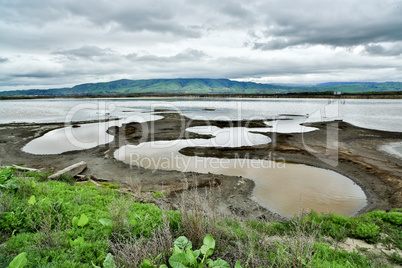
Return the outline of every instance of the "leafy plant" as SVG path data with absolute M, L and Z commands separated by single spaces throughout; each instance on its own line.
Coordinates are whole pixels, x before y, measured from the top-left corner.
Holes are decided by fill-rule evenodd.
M 27 254 L 26 252 L 22 252 L 13 259 L 9 265 L 8 268 L 22 268 L 26 266 L 27 264 L 27 260 L 26 256 Z
M 396 212 L 388 212 L 384 218 L 387 221 L 395 225 L 399 225 L 398 226 L 402 225 L 402 213 Z
M 357 238 L 359 238 L 365 240 L 369 242 L 375 242 L 379 235 L 380 229 L 381 228 L 374 223 L 370 222 L 357 222 L 357 223 L 352 231 L 353 235 Z
M 28 201 L 28 204 L 32 206 L 36 203 L 36 200 L 34 195 L 32 195 Z
M 209 258 L 214 253 L 215 247 L 215 240 L 211 235 L 207 235 L 203 240 L 203 244 L 199 250 L 192 250 L 192 243 L 185 236 L 181 236 L 174 241 L 174 247 L 172 250 L 172 255 L 169 259 L 169 265 L 174 268 L 183 268 L 187 267 L 194 268 L 209 266 L 207 267 L 226 268 L 230 268 L 230 265 L 225 261 L 219 258 L 215 261 Z M 147 259 L 146 258 L 141 265 L 142 268 L 154 268 L 158 266 L 153 265 L 154 261 Z M 242 268 L 239 262 L 236 263 L 236 268 Z M 158 268 L 163 268 L 168 267 L 166 265 L 162 265 Z
M 153 192 L 152 196 L 155 198 L 163 198 L 167 195 L 166 194 L 161 192 L 156 191 L 154 192 Z
M 14 173 L 14 171 L 10 168 L 6 168 L 8 169 L 0 169 L 0 185 L 4 185 L 7 181 L 11 179 Z
M 108 253 L 103 263 L 103 267 L 106 268 L 115 268 L 117 267 L 115 262 L 114 259 L 113 255 L 110 253 Z M 101 268 L 102 267 L 97 266 L 92 262 L 93 267 L 97 268 Z
M 74 240 L 70 240 L 70 245 L 73 249 L 73 247 L 81 244 L 84 243 L 84 238 L 80 237 L 78 237 L 78 238 Z
M 81 214 L 81 217 L 79 218 L 75 216 L 73 218 L 72 223 L 74 227 L 83 227 L 88 224 L 89 220 L 87 216 L 85 214 Z
M 105 218 L 101 218 L 100 220 L 99 218 L 99 222 L 104 226 L 112 226 L 113 224 L 112 220 L 110 219 Z

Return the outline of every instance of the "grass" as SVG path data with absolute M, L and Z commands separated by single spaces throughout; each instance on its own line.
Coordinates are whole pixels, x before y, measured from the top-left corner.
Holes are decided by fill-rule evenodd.
M 138 203 L 134 195 L 117 191 L 118 185 L 103 182 L 99 188 L 87 183 L 74 184 L 69 178 L 62 181 L 46 181 L 47 174 L 14 173 L 6 180 L 13 180 L 13 187 L 0 189 L 0 267 L 6 267 L 18 254 L 26 252 L 27 267 L 93 267 L 93 264 L 101 267 L 110 252 L 118 267 L 158 267 L 163 264 L 168 265 L 174 251 L 174 241 L 183 236 L 192 242 L 193 249 L 202 248 L 205 237 L 212 235 L 216 244 L 213 254 L 209 257 L 212 263 L 222 259 L 232 267 L 239 263 L 243 267 L 388 267 L 394 264 L 401 264 L 401 257 L 398 253 L 386 254 L 374 254 L 366 250 L 356 250 L 350 253 L 336 246 L 347 238 L 354 238 L 364 240 L 369 243 L 383 243 L 387 249 L 402 249 L 402 214 L 400 208 L 390 212 L 374 211 L 358 217 L 345 217 L 333 214 L 301 213 L 291 220 L 279 223 L 256 220 L 238 219 L 221 214 L 217 208 L 219 201 L 219 192 L 212 190 L 202 195 L 196 190 L 183 192 L 179 209 L 175 211 L 169 211 L 150 203 Z M 163 194 L 153 192 L 154 198 L 163 198 Z M 148 260 L 149 266 L 144 266 L 144 260 Z

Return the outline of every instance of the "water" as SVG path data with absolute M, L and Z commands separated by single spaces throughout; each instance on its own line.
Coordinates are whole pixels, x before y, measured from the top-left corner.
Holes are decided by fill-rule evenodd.
M 54 130 L 49 132 L 42 136 L 33 140 L 24 146 L 22 149 L 25 152 L 38 155 L 59 154 L 64 152 L 94 148 L 96 146 L 112 142 L 114 138 L 114 136 L 107 134 L 106 131 L 111 126 L 119 125 L 119 121 L 110 121 L 112 122 L 97 123 L 77 125 L 80 127 L 76 128 L 70 126 Z
M 282 118 L 287 115 L 299 115 L 305 117 L 305 122 L 314 122 L 318 121 L 340 119 L 361 127 L 382 130 L 402 132 L 402 100 L 348 100 L 302 99 L 282 99 L 212 98 L 208 99 L 192 98 L 137 98 L 115 99 L 61 99 L 19 100 L 0 100 L 0 123 L 23 122 L 58 122 L 85 121 L 117 117 L 124 118 L 143 112 L 147 112 L 157 109 L 170 109 L 178 111 L 191 118 L 213 120 L 262 119 Z M 205 111 L 205 109 L 216 109 L 213 111 Z
M 398 142 L 394 143 L 390 143 L 385 145 L 380 146 L 380 148 L 379 149 L 388 153 L 401 159 L 402 159 L 402 142 Z
M 159 120 L 163 118 L 163 116 L 141 113 L 126 119 L 116 120 L 105 122 L 84 124 L 80 124 L 57 129 L 50 131 L 44 135 L 29 142 L 22 149 L 23 151 L 31 154 L 42 155 L 60 154 L 65 152 L 89 149 L 94 147 L 112 142 L 115 137 L 107 133 L 108 128 L 115 126 L 121 127 L 123 123 L 136 122 L 140 123 L 150 121 Z
M 335 172 L 300 164 L 293 164 L 256 159 L 225 159 L 195 156 L 191 157 L 185 156 L 179 153 L 180 149 L 191 146 L 210 146 L 216 142 L 213 137 L 211 140 L 203 139 L 147 142 L 136 145 L 130 145 L 124 146 L 115 151 L 114 156 L 115 158 L 128 164 L 146 168 L 184 171 L 192 171 L 202 173 L 209 173 L 233 176 L 240 176 L 254 180 L 256 184 L 254 198 L 258 203 L 285 217 L 291 217 L 297 213 L 300 207 L 307 209 L 313 209 L 318 212 L 331 212 L 347 216 L 353 215 L 366 205 L 366 196 L 360 187 L 356 185 L 349 179 Z

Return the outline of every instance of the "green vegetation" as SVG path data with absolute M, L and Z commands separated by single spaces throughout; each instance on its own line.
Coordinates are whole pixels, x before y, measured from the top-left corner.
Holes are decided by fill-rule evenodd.
M 189 267 L 374 267 L 388 267 L 394 264 L 402 265 L 402 259 L 399 253 L 385 250 L 402 249 L 402 217 L 401 208 L 389 212 L 374 211 L 358 217 L 347 217 L 331 214 L 320 215 L 314 212 L 299 215 L 293 219 L 280 223 L 272 223 L 264 221 L 227 218 L 214 209 L 217 201 L 213 193 L 206 197 L 201 197 L 195 192 L 184 192 L 179 211 L 166 211 L 151 203 L 138 203 L 133 195 L 116 191 L 119 186 L 108 183 L 98 188 L 91 184 L 77 184 L 69 180 L 59 181 L 46 181 L 47 174 L 25 173 L 11 169 L 3 169 L 0 173 L 0 267 Z M 337 247 L 347 238 L 361 239 L 371 244 L 375 243 L 384 245 L 384 253 L 380 252 L 375 253 L 363 248 L 357 248 L 350 252 Z M 163 193 L 154 192 L 154 198 L 163 198 Z
M 84 84 L 78 85 L 71 88 L 63 88 L 44 90 L 21 90 L 0 92 L 0 96 L 5 97 L 30 96 L 88 96 L 145 94 L 277 94 L 300 93 L 307 93 L 314 94 L 321 93 L 333 95 L 333 92 L 351 93 L 380 92 L 396 92 L 401 91 L 402 86 L 402 82 L 396 82 L 376 83 L 372 82 L 354 83 L 327 83 L 314 86 L 293 86 L 234 81 L 227 79 L 195 79 L 161 79 L 139 80 L 128 80 L 126 79 L 108 82 Z

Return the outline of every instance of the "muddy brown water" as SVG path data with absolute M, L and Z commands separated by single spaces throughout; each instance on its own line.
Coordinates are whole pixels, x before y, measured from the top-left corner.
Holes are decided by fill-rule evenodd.
M 347 216 L 352 216 L 366 205 L 366 197 L 361 188 L 346 177 L 332 171 L 300 164 L 291 164 L 279 161 L 271 161 L 256 159 L 226 159 L 194 156 L 190 157 L 180 154 L 178 150 L 190 146 L 205 146 L 209 144 L 208 140 L 200 139 L 188 140 L 164 141 L 148 142 L 137 145 L 127 145 L 120 148 L 114 154 L 115 158 L 128 164 L 153 169 L 188 171 L 236 176 L 240 176 L 251 179 L 256 183 L 253 199 L 263 206 L 285 217 L 291 217 L 298 212 L 300 208 L 314 210 L 318 212 L 331 212 Z

